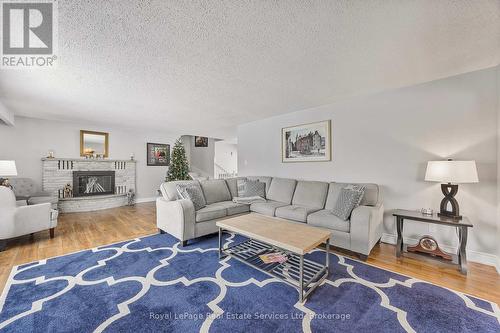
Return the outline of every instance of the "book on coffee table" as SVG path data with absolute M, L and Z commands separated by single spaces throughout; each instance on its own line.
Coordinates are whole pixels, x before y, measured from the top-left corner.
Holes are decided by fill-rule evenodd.
M 267 254 L 261 255 L 259 257 L 263 262 L 267 264 L 272 263 L 283 263 L 287 261 L 288 260 L 287 256 L 282 254 L 283 253 L 271 253 Z

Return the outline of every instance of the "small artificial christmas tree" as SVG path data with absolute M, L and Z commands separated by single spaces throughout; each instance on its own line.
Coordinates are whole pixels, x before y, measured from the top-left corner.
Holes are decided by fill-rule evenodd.
M 189 170 L 189 167 L 186 155 L 185 149 L 180 139 L 178 139 L 175 144 L 172 150 L 171 162 L 166 177 L 166 181 L 185 180 L 190 179 L 188 174 Z

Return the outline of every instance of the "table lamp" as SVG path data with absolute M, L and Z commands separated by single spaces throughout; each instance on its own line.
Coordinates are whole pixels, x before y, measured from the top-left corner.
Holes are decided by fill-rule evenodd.
M 454 198 L 458 191 L 458 184 L 463 183 L 475 183 L 479 182 L 478 178 L 476 165 L 475 161 L 455 161 L 450 159 L 446 161 L 428 161 L 425 178 L 426 181 L 441 182 L 441 189 L 444 195 L 440 205 L 440 212 L 438 216 L 448 217 L 459 220 L 463 217 L 459 214 L 459 205 L 456 199 Z M 450 204 L 451 210 L 447 209 Z
M 16 176 L 17 176 L 17 171 L 15 163 L 15 161 L 4 160 L 0 160 L 0 185 L 10 187 L 8 183 L 8 179 L 6 179 L 7 177 Z

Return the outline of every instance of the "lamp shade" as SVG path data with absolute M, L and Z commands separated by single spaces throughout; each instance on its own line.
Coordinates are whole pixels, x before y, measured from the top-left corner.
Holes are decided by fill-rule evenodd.
M 427 165 L 425 180 L 430 181 L 446 183 L 452 183 L 456 184 L 461 183 L 478 183 L 478 179 L 477 170 L 475 161 L 457 161 L 450 160 L 446 161 L 429 161 Z
M 15 161 L 4 160 L 0 160 L 0 177 L 6 177 L 17 176 L 17 171 Z

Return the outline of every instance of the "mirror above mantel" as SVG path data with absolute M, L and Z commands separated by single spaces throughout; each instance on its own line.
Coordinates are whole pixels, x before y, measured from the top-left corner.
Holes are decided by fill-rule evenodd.
M 104 132 L 89 131 L 85 130 L 80 130 L 80 156 L 85 157 L 92 156 L 103 157 L 107 158 L 109 155 L 109 134 Z

